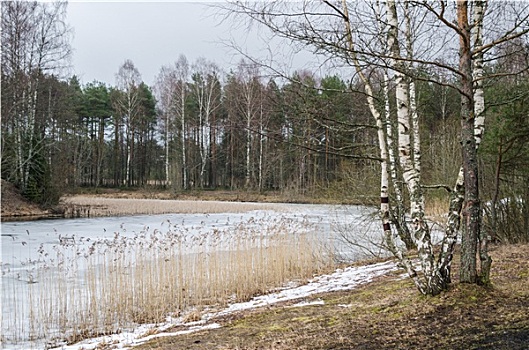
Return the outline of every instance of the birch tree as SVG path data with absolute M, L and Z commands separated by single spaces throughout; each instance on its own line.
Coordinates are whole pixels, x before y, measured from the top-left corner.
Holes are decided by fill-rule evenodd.
M 158 101 L 159 112 L 161 115 L 160 126 L 162 129 L 163 140 L 164 144 L 164 162 L 165 186 L 169 186 L 171 182 L 170 161 L 170 146 L 175 134 L 175 116 L 174 109 L 176 94 L 174 90 L 176 83 L 174 71 L 171 66 L 163 66 L 156 78 L 155 90 Z
M 38 119 L 37 105 L 45 75 L 53 73 L 57 74 L 67 66 L 70 53 L 70 29 L 65 20 L 67 3 L 62 1 L 43 3 L 32 1 L 10 1 L 2 4 L 2 31 L 2 133 L 4 139 L 12 140 L 13 149 L 6 152 L 2 151 L 2 156 L 10 158 L 2 160 L 4 164 L 9 164 L 10 173 L 8 178 L 25 191 L 33 174 L 40 172 L 33 159 L 42 158 L 47 142 L 40 131 L 44 129 L 46 118 Z M 3 147 L 7 147 L 3 141 Z
M 187 129 L 187 103 L 189 92 L 189 65 L 187 59 L 184 55 L 180 55 L 177 61 L 172 66 L 163 66 L 157 78 L 156 90 L 163 116 L 163 126 L 165 157 L 165 180 L 167 185 L 174 180 L 178 182 L 173 185 L 187 190 L 188 183 L 187 172 L 188 174 L 187 163 L 186 141 Z M 178 154 L 175 158 L 179 157 L 178 167 L 178 171 L 171 177 L 171 158 L 173 153 Z M 179 153 L 175 146 L 171 151 L 172 143 L 179 143 Z M 178 136 L 178 140 L 173 139 Z
M 381 8 L 372 2 L 343 2 L 339 3 L 333 1 L 293 3 L 278 2 L 262 4 L 236 2 L 232 10 L 271 29 L 274 34 L 299 44 L 312 47 L 315 53 L 352 66 L 364 85 L 369 107 L 378 127 L 381 164 L 381 217 L 388 247 L 406 269 L 422 293 L 436 295 L 450 284 L 450 265 L 459 229 L 460 215 L 463 209 L 462 258 L 460 281 L 472 283 L 487 283 L 490 260 L 487 253 L 487 238 L 480 230 L 480 200 L 478 187 L 477 148 L 483 129 L 483 122 L 476 115 L 482 116 L 481 106 L 475 111 L 474 93 L 480 101 L 481 62 L 480 53 L 488 53 L 497 44 L 527 34 L 528 16 L 527 8 L 523 5 L 508 15 L 504 15 L 490 35 L 488 44 L 482 42 L 487 2 L 458 2 L 455 9 L 442 2 L 406 2 L 398 4 L 391 0 L 382 3 Z M 430 187 L 421 180 L 419 124 L 415 106 L 413 78 L 447 86 L 446 82 L 436 81 L 435 77 L 416 74 L 413 64 L 445 70 L 459 79 L 456 83 L 447 84 L 461 95 L 461 131 L 463 164 L 453 189 L 446 185 L 436 186 L 450 189 L 451 198 L 447 225 L 439 257 L 434 256 L 430 230 L 425 220 L 424 189 Z M 388 197 L 390 185 L 388 172 L 390 160 L 403 170 L 393 182 L 402 181 L 407 189 L 412 238 L 418 248 L 421 270 L 415 269 L 390 225 L 408 225 L 405 221 L 392 218 Z M 392 158 L 387 146 L 392 144 L 391 128 L 387 128 L 367 72 L 378 69 L 388 69 L 395 88 L 395 100 L 398 128 L 396 139 L 398 146 L 398 157 Z M 420 13 L 420 28 L 412 34 L 410 9 Z M 478 240 L 480 244 L 481 273 L 478 279 L 476 268 L 476 257 Z M 452 50 L 459 50 L 459 56 L 449 56 Z M 499 4 L 495 11 L 504 11 Z M 387 24 L 379 25 L 380 18 Z M 401 233 L 407 230 L 400 227 Z
M 251 161 L 252 137 L 252 131 L 253 125 L 260 114 L 259 101 L 261 95 L 258 71 L 256 65 L 248 65 L 243 62 L 242 61 L 238 68 L 238 78 L 241 85 L 241 102 L 240 106 L 242 115 L 245 122 L 246 138 L 246 167 L 245 186 L 249 188 L 251 181 L 252 166 Z
M 186 143 L 186 107 L 188 92 L 188 87 L 189 65 L 187 59 L 184 55 L 181 55 L 175 65 L 176 80 L 175 93 L 176 94 L 175 109 L 180 132 L 181 160 L 181 167 L 182 187 L 184 190 L 188 188 L 188 180 L 187 175 L 188 171 L 187 166 Z
M 206 184 L 205 178 L 207 165 L 210 160 L 210 156 L 212 137 L 212 126 L 211 121 L 215 114 L 221 106 L 221 93 L 219 77 L 219 68 L 213 63 L 201 58 L 193 65 L 192 85 L 192 94 L 197 107 L 198 121 L 197 127 L 198 133 L 198 140 L 200 159 L 199 182 L 200 187 L 204 188 Z
M 133 176 L 132 171 L 133 171 L 132 164 L 134 156 L 134 137 L 135 129 L 140 110 L 140 91 L 139 87 L 141 83 L 141 75 L 131 60 L 126 60 L 119 69 L 116 75 L 116 85 L 121 92 L 115 95 L 114 104 L 122 120 L 117 120 L 115 125 L 116 135 L 119 133 L 119 129 L 123 126 L 124 130 L 126 146 L 125 179 L 128 186 L 132 185 Z

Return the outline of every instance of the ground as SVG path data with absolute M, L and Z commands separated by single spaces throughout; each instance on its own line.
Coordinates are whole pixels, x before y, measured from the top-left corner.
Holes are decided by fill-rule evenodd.
M 349 292 L 337 292 L 314 296 L 307 300 L 322 299 L 324 304 L 292 308 L 286 304 L 250 311 L 218 320 L 221 328 L 172 337 L 161 337 L 133 349 L 142 350 L 194 349 L 483 349 L 505 350 L 529 349 L 529 265 L 526 260 L 529 255 L 529 245 L 493 247 L 491 254 L 494 260 L 492 268 L 492 286 L 484 287 L 454 282 L 450 290 L 436 297 L 426 297 L 419 294 L 409 279 L 386 276 Z
M 436 297 L 421 296 L 409 280 L 397 274 L 385 276 L 351 291 L 330 293 L 308 297 L 307 301 L 322 299 L 324 304 L 293 308 L 288 306 L 293 302 L 262 309 L 247 311 L 213 320 L 221 324 L 221 328 L 172 337 L 161 337 L 133 349 L 142 350 L 195 349 L 414 349 L 475 349 L 514 350 L 529 349 L 529 245 L 506 245 L 491 247 L 493 262 L 491 274 L 492 286 L 484 287 L 454 282 L 449 290 Z M 24 201 L 19 192 L 11 185 L 2 180 L 2 217 L 10 215 L 41 215 L 47 213 L 36 206 Z M 127 194 L 125 198 L 158 198 L 156 194 L 150 195 L 143 193 L 135 195 Z M 457 258 L 454 262 L 453 277 L 457 280 Z M 103 194 L 113 197 L 117 194 Z
M 2 220 L 9 219 L 23 218 L 40 217 L 46 216 L 50 214 L 50 211 L 41 208 L 37 205 L 26 200 L 15 186 L 7 181 L 1 180 L 1 214 Z

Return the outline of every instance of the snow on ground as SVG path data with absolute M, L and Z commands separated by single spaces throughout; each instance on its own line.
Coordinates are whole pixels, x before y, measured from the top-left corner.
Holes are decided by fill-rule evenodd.
M 90 350 L 105 347 L 111 349 L 129 349 L 135 346 L 159 337 L 176 336 L 203 330 L 218 328 L 222 326 L 214 321 L 219 317 L 243 311 L 275 304 L 281 302 L 296 300 L 302 300 L 298 303 L 291 306 L 300 307 L 310 305 L 316 306 L 325 303 L 321 300 L 317 300 L 310 303 L 301 299 L 317 294 L 335 291 L 349 290 L 371 281 L 376 277 L 384 275 L 398 269 L 395 262 L 391 261 L 370 265 L 350 267 L 336 270 L 333 274 L 318 276 L 305 285 L 289 287 L 276 292 L 256 297 L 247 302 L 235 303 L 220 312 L 205 314 L 200 321 L 185 323 L 181 318 L 169 320 L 161 325 L 144 325 L 131 332 L 125 332 L 118 334 L 90 339 L 71 345 L 65 345 L 54 349 L 57 350 Z M 165 332 L 176 327 L 181 330 L 174 332 Z

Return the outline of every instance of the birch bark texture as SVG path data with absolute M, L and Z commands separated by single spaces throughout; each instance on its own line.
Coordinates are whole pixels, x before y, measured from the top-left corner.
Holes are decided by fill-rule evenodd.
M 363 85 L 366 103 L 377 127 L 381 166 L 380 189 L 382 226 L 388 249 L 398 258 L 423 294 L 434 295 L 447 288 L 451 280 L 451 265 L 455 245 L 462 228 L 462 265 L 460 281 L 472 283 L 487 283 L 491 260 L 487 253 L 488 238 L 481 230 L 481 206 L 479 188 L 478 148 L 484 131 L 484 109 L 483 81 L 489 77 L 485 74 L 483 54 L 487 54 L 487 60 L 494 59 L 493 48 L 499 44 L 527 35 L 529 31 L 529 6 L 519 3 L 504 8 L 502 4 L 483 1 L 459 1 L 454 7 L 445 2 L 417 1 L 325 1 L 319 2 L 268 2 L 264 4 L 239 1 L 232 3 L 231 14 L 241 15 L 268 28 L 275 35 L 303 47 L 311 47 L 314 53 L 340 66 L 346 65 L 354 69 L 351 87 Z M 455 90 L 461 98 L 460 115 L 460 131 L 462 163 L 459 171 L 452 186 L 426 184 L 422 176 L 421 119 L 416 99 L 418 81 Z M 443 188 L 449 190 L 448 218 L 441 241 L 439 255 L 434 254 L 433 243 L 425 212 L 425 191 L 430 188 Z M 417 247 L 420 270 L 410 263 L 410 251 L 403 242 L 406 230 Z M 481 273 L 477 273 L 477 256 L 481 261 Z M 399 216 L 399 208 L 406 208 L 406 215 Z M 390 198 L 398 199 L 393 210 Z M 386 75 L 382 84 L 375 78 Z M 492 15 L 499 15 L 500 21 L 492 20 Z M 400 184 L 404 184 L 404 191 L 399 191 Z M 504 10 L 514 8 L 509 14 Z

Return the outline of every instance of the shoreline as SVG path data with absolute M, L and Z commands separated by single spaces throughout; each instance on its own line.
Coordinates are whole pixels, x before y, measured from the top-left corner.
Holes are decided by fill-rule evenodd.
M 188 214 L 203 214 L 220 213 L 228 211 L 239 213 L 257 210 L 288 210 L 288 205 L 297 203 L 248 202 L 211 200 L 183 199 L 158 199 L 105 197 L 81 195 L 64 197 L 58 206 L 50 210 L 37 210 L 8 213 L 2 213 L 1 222 L 48 220 L 79 218 L 112 217 L 120 217 L 138 215 Z

